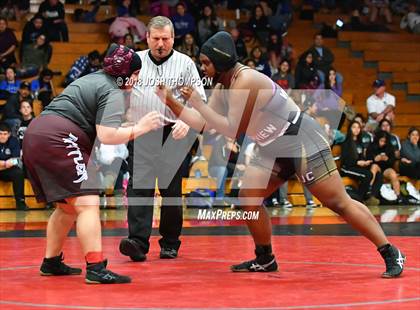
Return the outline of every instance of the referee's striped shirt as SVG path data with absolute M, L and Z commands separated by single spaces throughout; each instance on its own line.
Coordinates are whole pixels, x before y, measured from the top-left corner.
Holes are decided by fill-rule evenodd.
M 155 93 L 157 85 L 164 84 L 172 90 L 174 97 L 178 100 L 186 102 L 180 92 L 180 87 L 186 85 L 193 86 L 200 94 L 203 100 L 206 101 L 205 91 L 195 64 L 190 57 L 173 49 L 169 55 L 161 61 L 157 61 L 152 57 L 149 49 L 138 52 L 142 62 L 142 67 L 139 76 L 139 80 L 132 92 L 131 105 L 131 109 L 135 108 L 134 114 L 135 118 L 139 118 L 152 111 L 158 111 L 165 116 L 165 123 L 168 124 L 168 120 L 175 121 L 177 118 L 169 108 L 165 106 Z

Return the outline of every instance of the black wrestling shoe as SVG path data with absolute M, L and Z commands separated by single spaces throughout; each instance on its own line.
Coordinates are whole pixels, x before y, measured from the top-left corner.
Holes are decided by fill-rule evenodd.
M 403 271 L 404 267 L 404 263 L 406 259 L 405 255 L 397 248 L 390 244 L 388 244 L 377 249 L 383 258 L 385 262 L 386 267 L 386 271 L 382 275 L 383 278 L 394 278 L 400 276 Z
M 176 249 L 170 248 L 162 248 L 160 252 L 160 258 L 163 259 L 172 259 L 177 258 L 178 254 L 178 251 Z
M 119 248 L 120 253 L 131 258 L 132 261 L 137 262 L 142 262 L 146 260 L 146 255 L 143 251 L 138 243 L 134 240 L 127 238 L 123 238 L 120 243 Z
M 270 254 L 272 255 L 268 255 L 260 256 L 253 260 L 244 262 L 240 264 L 234 265 L 231 266 L 231 271 L 236 272 L 274 272 L 278 270 L 278 266 L 274 255 Z
M 63 258 L 63 253 L 60 253 L 60 255 L 55 257 L 48 258 L 44 258 L 43 262 L 40 268 L 40 275 L 45 276 L 53 276 L 74 275 L 80 275 L 82 271 L 82 269 L 78 268 L 73 268 L 63 263 L 64 257 Z
M 86 269 L 86 273 L 85 282 L 88 284 L 117 284 L 130 283 L 131 279 L 130 277 L 117 274 L 107 269 L 106 268 L 107 264 L 107 260 L 102 261 L 102 262 L 94 264 L 88 264 Z

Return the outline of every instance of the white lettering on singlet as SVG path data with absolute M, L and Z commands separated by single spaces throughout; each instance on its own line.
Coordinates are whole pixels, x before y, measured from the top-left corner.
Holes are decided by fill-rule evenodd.
M 70 132 L 68 138 L 64 138 L 62 139 L 65 144 L 67 144 L 66 148 L 69 149 L 74 149 L 67 154 L 68 158 L 69 157 L 75 156 L 73 158 L 73 162 L 75 163 L 75 167 L 77 175 L 79 179 L 73 181 L 73 183 L 80 183 L 88 179 L 88 174 L 86 169 L 86 165 L 83 160 L 83 156 L 77 143 L 78 139 L 78 138 L 71 133 Z

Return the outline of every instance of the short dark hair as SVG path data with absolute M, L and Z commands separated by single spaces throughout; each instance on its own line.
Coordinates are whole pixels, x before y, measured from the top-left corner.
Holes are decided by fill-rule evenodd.
M 315 33 L 313 37 L 314 39 L 318 36 L 321 36 L 323 39 L 323 37 L 322 33 Z
M 415 131 L 419 132 L 418 128 L 413 126 L 414 127 L 410 127 L 408 132 L 408 136 L 409 136 Z
M 1 122 L 0 125 L 0 131 L 3 131 L 1 132 L 5 131 L 11 133 L 11 129 L 10 127 L 7 123 Z M 0 19 L 1 21 L 1 17 Z
M 4 17 L 0 17 L 0 21 L 4 21 L 7 25 L 8 22 L 6 18 Z
M 101 58 L 100 54 L 97 50 L 93 50 L 95 51 L 91 51 L 88 55 L 88 57 L 91 61 L 92 60 L 100 59 Z

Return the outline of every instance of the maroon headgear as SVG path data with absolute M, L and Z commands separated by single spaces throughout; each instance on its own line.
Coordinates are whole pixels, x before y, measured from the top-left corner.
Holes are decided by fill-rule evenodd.
M 129 77 L 134 72 L 141 69 L 142 64 L 139 56 L 131 49 L 125 46 L 113 43 L 108 50 L 104 59 L 103 66 L 103 70 L 110 75 L 116 77 Z

